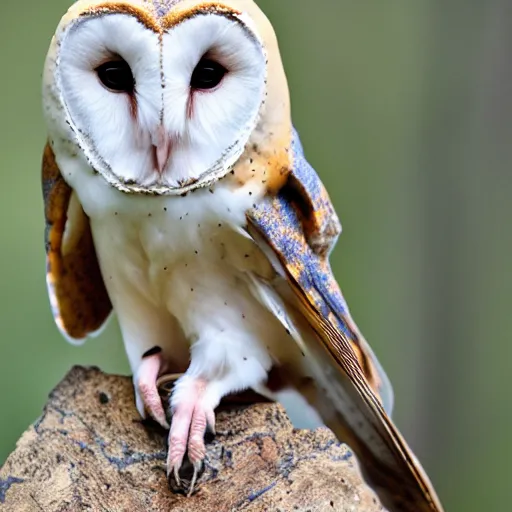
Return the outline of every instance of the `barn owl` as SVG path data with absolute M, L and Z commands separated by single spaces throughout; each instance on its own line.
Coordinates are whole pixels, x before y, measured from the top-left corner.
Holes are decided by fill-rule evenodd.
M 43 83 L 43 102 L 49 137 L 42 168 L 46 223 L 47 281 L 54 318 L 63 335 L 75 345 L 97 334 L 115 311 L 133 373 L 136 407 L 169 430 L 168 473 L 177 480 L 186 452 L 197 473 L 205 456 L 204 433 L 215 428 L 215 408 L 224 396 L 249 388 L 284 405 L 296 426 L 313 428 L 325 424 L 356 453 L 364 476 L 390 511 L 439 512 L 443 509 L 425 473 L 390 418 L 393 396 L 389 380 L 352 319 L 329 265 L 329 254 L 342 229 L 324 186 L 305 158 L 299 137 L 291 123 L 288 87 L 273 27 L 252 0 L 78 0 L 59 23 L 46 59 Z M 170 426 L 157 389 L 157 378 L 168 372 L 182 372 L 170 399 Z

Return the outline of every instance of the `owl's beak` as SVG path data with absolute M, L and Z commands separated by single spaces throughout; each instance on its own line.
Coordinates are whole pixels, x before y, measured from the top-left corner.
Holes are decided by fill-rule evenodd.
M 154 155 L 155 168 L 159 175 L 162 175 L 166 168 L 170 158 L 171 152 L 171 142 L 170 138 L 167 134 L 163 126 L 159 126 L 156 132 L 156 141 L 154 141 L 153 149 Z

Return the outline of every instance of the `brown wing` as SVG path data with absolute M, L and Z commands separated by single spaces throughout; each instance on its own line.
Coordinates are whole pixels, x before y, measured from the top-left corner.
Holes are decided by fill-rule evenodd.
M 417 512 L 442 512 L 442 506 L 428 477 L 367 382 L 363 372 L 352 352 L 351 345 L 345 334 L 340 331 L 318 311 L 308 295 L 292 277 L 288 274 L 289 281 L 302 306 L 302 311 L 316 334 L 316 339 L 327 357 L 319 359 L 331 367 L 335 367 L 342 375 L 339 381 L 345 393 L 350 386 L 350 399 L 345 399 L 345 403 L 351 403 L 359 408 L 359 414 L 353 414 L 353 421 L 347 420 L 347 412 L 344 407 L 332 407 L 328 413 L 328 426 L 344 441 L 351 447 L 358 457 L 365 478 L 371 483 L 385 507 L 392 511 Z M 314 394 L 313 403 L 325 396 L 321 388 L 315 382 L 307 392 Z
M 341 232 L 341 225 L 329 196 L 320 178 L 305 158 L 298 134 L 294 129 L 290 153 L 291 159 L 290 172 L 286 181 L 271 204 L 267 205 L 272 211 L 265 211 L 265 203 L 253 209 L 251 214 L 253 219 L 271 238 L 270 242 L 274 249 L 279 252 L 289 267 L 293 267 L 297 272 L 298 281 L 302 287 L 309 290 L 321 312 L 327 317 L 343 332 L 347 333 L 347 338 L 369 385 L 381 401 L 386 411 L 390 416 L 393 406 L 393 392 L 391 384 L 385 372 L 371 348 L 359 331 L 351 316 L 345 301 L 330 267 L 328 258 Z M 301 273 L 301 268 L 309 271 Z
M 300 364 L 286 361 L 280 370 L 283 381 L 302 394 L 339 438 L 350 446 L 357 457 L 363 474 L 390 512 L 442 512 L 442 506 L 427 476 L 388 415 L 392 407 L 392 395 L 388 380 L 370 348 L 355 326 L 328 262 L 328 255 L 339 232 L 339 226 L 326 192 L 317 175 L 304 158 L 296 133 L 292 145 L 293 163 L 291 177 L 276 195 L 268 196 L 247 213 L 249 233 L 276 269 L 276 276 L 269 281 L 267 277 L 251 274 L 251 282 L 262 302 L 278 317 L 290 334 L 282 343 L 296 342 L 304 357 Z
M 74 192 L 64 180 L 58 167 L 51 147 L 47 144 L 44 151 L 42 166 L 42 182 L 46 223 L 45 240 L 47 259 L 47 283 L 54 319 L 64 336 L 73 343 L 79 343 L 100 329 L 110 315 L 112 308 L 101 274 L 94 246 L 89 222 Z
M 370 384 L 354 348 L 354 332 L 346 321 L 333 309 L 329 294 L 333 293 L 332 285 L 333 277 L 326 277 L 325 260 L 312 251 L 301 229 L 301 223 L 297 220 L 294 206 L 283 196 L 272 197 L 248 215 L 249 232 L 265 254 L 273 253 L 272 261 L 279 266 L 279 276 L 271 285 L 273 292 L 268 292 L 270 286 L 266 283 L 267 302 L 272 299 L 272 293 L 277 295 L 275 304 L 291 304 L 291 309 L 287 307 L 288 318 L 294 325 L 291 338 L 299 345 L 309 365 L 311 376 L 295 375 L 297 368 L 285 368 L 286 380 L 308 400 L 339 439 L 347 443 L 357 456 L 363 474 L 378 495 L 383 505 L 392 512 L 442 512 L 442 507 L 427 476 L 386 412 L 378 396 Z M 301 319 L 294 321 L 294 310 L 298 311 Z

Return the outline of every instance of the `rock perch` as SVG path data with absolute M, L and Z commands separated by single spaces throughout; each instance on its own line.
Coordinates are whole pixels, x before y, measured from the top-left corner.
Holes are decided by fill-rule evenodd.
M 205 471 L 201 478 L 199 492 L 190 498 L 170 492 L 166 477 L 166 432 L 151 422 L 141 421 L 135 408 L 131 379 L 127 377 L 105 375 L 99 369 L 74 367 L 51 394 L 40 419 L 25 432 L 0 471 L 0 511 L 18 512 L 62 512 L 86 510 L 104 512 L 146 512 L 150 511 L 203 512 L 255 511 L 282 512 L 374 512 L 383 511 L 374 494 L 361 480 L 355 459 L 345 445 L 339 444 L 329 430 L 323 428 L 313 432 L 293 429 L 282 408 L 278 404 L 262 403 L 247 405 L 227 406 L 217 413 L 217 434 L 208 444 Z

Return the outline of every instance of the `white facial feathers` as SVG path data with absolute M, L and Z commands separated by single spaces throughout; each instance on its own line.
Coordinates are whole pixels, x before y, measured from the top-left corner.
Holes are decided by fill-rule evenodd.
M 179 140 L 175 146 L 172 179 L 183 180 L 206 171 L 217 161 L 228 148 L 240 140 L 243 146 L 254 127 L 263 96 L 265 84 L 265 57 L 260 47 L 238 23 L 219 16 L 206 15 L 196 17 L 175 27 L 163 40 L 163 67 L 166 80 L 164 98 L 164 122 L 168 132 L 176 134 Z M 219 85 L 211 90 L 190 91 L 190 79 L 195 67 L 204 55 L 221 65 L 228 71 Z
M 158 34 L 143 28 L 135 18 L 124 15 L 111 15 L 100 18 L 91 19 L 74 26 L 64 42 L 59 67 L 63 99 L 72 122 L 81 135 L 79 143 L 88 146 L 87 149 L 98 157 L 98 172 L 104 166 L 109 167 L 113 173 L 123 180 L 146 180 L 153 167 L 152 144 L 152 131 L 159 125 L 162 93 L 160 74 L 160 60 Z M 136 81 L 136 99 L 125 93 L 116 93 L 105 88 L 98 78 L 96 68 L 105 62 L 124 59 L 128 64 Z M 132 104 L 134 98 L 137 104 L 135 113 Z
M 62 44 L 58 66 L 60 93 L 81 150 L 88 156 L 93 167 L 119 188 L 166 193 L 179 192 L 194 183 L 200 184 L 212 175 L 216 179 L 227 173 L 239 157 L 256 123 L 265 92 L 266 78 L 266 58 L 259 39 L 240 21 L 212 13 L 196 15 L 159 34 L 144 26 L 135 18 L 126 14 L 110 14 L 78 21 L 71 27 Z M 134 87 L 132 92 L 108 90 L 98 76 L 98 67 L 110 61 L 125 61 L 132 72 Z M 198 88 L 190 81 L 198 67 L 208 67 L 210 62 L 225 70 L 219 83 L 213 87 Z

